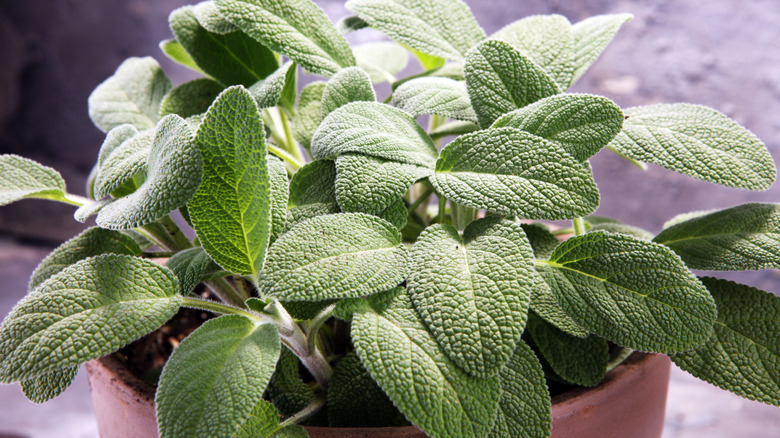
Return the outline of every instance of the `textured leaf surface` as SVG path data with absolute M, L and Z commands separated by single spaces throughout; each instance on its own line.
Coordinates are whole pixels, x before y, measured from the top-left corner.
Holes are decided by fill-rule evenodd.
M 491 127 L 494 128 L 507 126 L 523 130 L 559 144 L 570 154 L 580 161 L 585 161 L 609 143 L 621 130 L 624 118 L 622 111 L 615 103 L 604 97 L 582 94 L 562 94 L 549 97 L 509 113 L 498 119 Z
M 166 267 L 172 271 L 178 279 L 179 285 L 179 293 L 185 296 L 192 292 L 196 285 L 203 281 L 214 278 L 224 273 L 221 267 L 212 260 L 202 247 L 196 247 L 180 251 L 173 255 L 166 264 Z
M 500 389 L 498 377 L 483 379 L 469 375 L 447 357 L 416 313 L 408 297 L 401 289 L 387 308 L 378 311 L 364 308 L 354 314 L 351 332 L 356 351 L 363 364 L 377 383 L 404 415 L 427 434 L 435 438 L 444 437 L 460 438 L 485 436 L 493 427 Z
M 574 42 L 574 51 L 572 60 L 574 67 L 571 83 L 572 84 L 578 80 L 599 56 L 611 41 L 622 25 L 634 17 L 630 14 L 611 14 L 609 15 L 601 15 L 588 18 L 573 25 L 571 30 Z
M 401 243 L 401 236 L 391 224 L 376 217 L 358 213 L 344 213 L 316 217 L 296 225 L 278 239 L 269 249 L 264 277 L 265 293 L 283 300 L 298 301 L 319 301 L 327 299 L 365 296 L 392 288 L 405 280 L 408 273 L 408 251 Z
M 178 41 L 174 39 L 160 41 L 159 45 L 160 49 L 172 60 L 192 70 L 205 75 L 205 74 L 197 65 L 190 55 Z
M 400 43 L 407 45 L 424 53 L 454 60 L 460 60 L 470 48 L 485 38 L 485 33 L 477 23 L 467 5 L 462 0 L 349 0 L 346 5 L 348 9 L 367 22 L 372 27 L 382 32 Z
M 175 115 L 169 115 L 162 119 L 155 130 L 147 163 L 146 180 L 136 191 L 129 195 L 115 200 L 101 209 L 96 220 L 97 224 L 104 228 L 126 230 L 144 225 L 159 219 L 188 202 L 201 182 L 202 164 L 201 156 L 193 141 L 192 132 L 185 120 Z
M 541 318 L 564 332 L 580 338 L 588 336 L 589 332 L 584 329 L 565 312 L 563 310 L 553 294 L 551 289 L 545 280 L 546 276 L 543 276 L 537 272 L 534 288 L 531 296 L 530 309 Z
M 543 223 L 523 223 L 521 225 L 530 243 L 536 258 L 543 259 L 548 259 L 560 242 L 556 236 L 552 234 L 548 226 Z
M 771 156 L 763 143 L 752 133 L 724 115 L 710 108 L 696 105 L 679 103 L 675 104 L 662 104 L 629 108 L 624 111 L 628 117 L 623 126 L 623 131 L 610 143 L 623 154 L 641 161 L 653 163 L 696 178 L 730 187 L 735 187 L 752 190 L 766 190 L 776 179 L 776 169 Z
M 409 114 L 397 108 L 374 102 L 355 102 L 344 106 L 330 113 L 322 122 L 312 140 L 312 155 L 317 159 L 334 158 L 343 153 L 359 153 L 385 159 L 433 168 L 438 152 L 426 133 Z
M 161 115 L 176 114 L 185 118 L 195 115 L 201 114 L 206 112 L 214 100 L 225 87 L 214 80 L 206 78 L 199 78 L 179 85 L 166 95 L 161 104 Z
M 409 188 L 413 183 L 432 174 L 432 170 L 425 167 L 356 154 L 342 154 L 336 160 L 337 177 L 336 182 L 336 197 L 341 210 L 347 212 L 363 212 L 371 214 L 376 214 L 386 209 L 400 198 Z
M 290 425 L 280 429 L 279 422 L 279 413 L 273 405 L 265 400 L 261 400 L 255 407 L 248 418 L 236 433 L 235 438 L 308 438 L 309 436 L 305 429 L 301 426 L 297 425 Z
M 488 217 L 473 222 L 466 227 L 462 239 L 454 227 L 443 224 L 433 225 L 421 234 L 411 251 L 412 266 L 407 285 L 413 305 L 443 351 L 459 366 L 471 374 L 485 378 L 495 375 L 510 358 L 524 328 L 533 284 L 533 253 L 520 224 L 496 217 Z
M 352 48 L 356 61 L 357 66 L 363 69 L 369 76 L 373 83 L 390 82 L 395 82 L 395 75 L 399 73 L 407 66 L 408 60 L 408 52 L 401 46 L 393 42 L 383 41 L 362 44 Z
M 501 385 L 501 393 L 495 425 L 488 437 L 493 438 L 513 437 L 522 438 L 547 438 L 550 434 L 550 426 L 552 421 L 550 397 L 542 367 L 532 349 L 521 340 L 509 361 L 499 374 Z
M 193 7 L 193 11 L 198 23 L 210 32 L 222 35 L 233 32 L 238 31 L 238 28 L 224 18 L 217 9 L 213 1 L 202 1 Z
M 73 366 L 62 369 L 53 371 L 31 379 L 20 382 L 22 391 L 26 398 L 35 403 L 44 403 L 62 394 L 73 382 L 79 369 L 79 366 Z
M 490 40 L 478 45 L 467 54 L 464 70 L 467 88 L 481 127 L 488 127 L 503 114 L 535 102 L 543 98 L 558 94 L 561 90 L 552 78 L 540 67 L 528 58 L 522 55 L 509 44 L 502 41 Z
M 466 87 L 464 83 L 447 78 L 425 77 L 405 82 L 394 91 L 393 95 L 392 104 L 416 117 L 422 114 L 433 114 L 455 119 L 477 123 L 477 118 L 472 107 Z
M 262 399 L 265 388 L 274 370 L 281 348 L 278 332 L 269 324 L 256 325 L 250 319 L 237 315 L 227 315 L 206 322 L 181 342 L 174 351 L 163 370 L 155 399 L 160 435 L 164 437 L 203 436 L 231 436 L 236 433 L 255 407 Z
M 283 91 L 287 82 L 288 74 L 292 67 L 293 71 L 297 68 L 295 63 L 289 62 L 283 65 L 278 69 L 266 78 L 256 83 L 249 88 L 249 91 L 255 99 L 259 108 L 270 108 L 276 106 L 281 99 Z
M 231 32 L 222 34 L 209 31 L 199 23 L 196 14 L 199 6 L 186 6 L 173 11 L 169 18 L 170 27 L 177 40 L 186 50 L 198 66 L 207 74 L 226 86 L 235 85 L 242 85 L 249 86 L 272 73 L 278 67 L 278 63 L 272 51 L 243 32 Z
M 321 108 L 321 99 L 326 83 L 321 81 L 316 81 L 304 87 L 301 91 L 298 100 L 298 111 L 293 121 L 292 133 L 295 140 L 308 151 L 310 150 L 312 137 L 322 121 Z
M 460 204 L 493 212 L 533 219 L 562 219 L 583 216 L 593 212 L 599 204 L 599 194 L 589 170 L 585 168 L 559 146 L 534 135 L 512 128 L 500 128 L 480 131 L 459 137 L 443 149 L 436 165 L 436 173 L 429 179 L 437 190 Z
M 780 205 L 755 203 L 741 205 L 692 218 L 678 223 L 665 229 L 655 237 L 654 241 L 666 245 L 676 252 L 690 268 L 706 270 L 743 270 L 776 269 L 780 268 Z
M 377 99 L 370 78 L 366 72 L 358 67 L 348 67 L 337 72 L 327 83 L 323 91 L 321 109 L 323 118 L 336 109 L 352 102 L 365 101 L 373 102 Z
M 109 131 L 106 140 L 101 148 L 98 161 L 99 166 L 94 178 L 93 194 L 96 199 L 102 199 L 119 190 L 137 176 L 142 176 L 147 171 L 149 157 L 155 133 L 155 129 L 148 129 L 131 135 L 128 129 L 130 125 L 122 125 Z
M 295 61 L 311 73 L 330 76 L 343 67 L 347 67 L 355 64 L 354 57 L 346 40 L 336 29 L 322 10 L 312 2 L 307 0 L 217 0 L 216 4 L 220 13 L 244 32 L 271 49 L 280 53 Z
M 177 312 L 180 303 L 176 278 L 170 271 L 150 261 L 123 255 L 102 255 L 81 261 L 66 268 L 46 281 L 17 304 L 0 326 L 0 382 L 5 383 L 29 379 L 105 355 L 156 329 Z
M 155 127 L 156 123 L 160 118 L 160 105 L 164 96 L 171 90 L 172 84 L 155 60 L 150 57 L 138 58 L 132 57 L 124 61 L 117 69 L 114 74 L 99 85 L 88 98 L 89 115 L 94 124 L 103 131 L 107 132 L 117 126 L 124 124 L 130 124 L 141 130 Z
M 207 114 L 199 130 L 195 141 L 203 156 L 204 179 L 188 206 L 191 218 L 204 249 L 218 264 L 227 270 L 242 275 L 257 276 L 262 268 L 272 228 L 271 185 L 266 155 L 265 132 L 255 101 L 246 89 L 237 86 L 229 88 L 222 93 Z
M 319 215 L 337 213 L 339 209 L 336 198 L 335 186 L 336 178 L 336 169 L 333 161 L 327 160 L 318 160 L 307 164 L 298 170 L 290 181 L 290 193 L 288 205 L 288 221 L 291 226 L 301 221 Z
M 703 282 L 715 300 L 718 310 L 718 316 L 714 326 L 714 333 L 704 345 L 692 351 L 672 356 L 673 361 L 684 370 L 703 380 L 746 398 L 780 407 L 780 298 L 772 294 L 749 286 L 714 278 L 702 278 Z
M 63 197 L 66 191 L 65 183 L 61 175 L 56 170 L 25 158 L 14 155 L 2 154 L 0 158 L 0 206 L 9 204 L 16 201 L 27 198 L 59 199 Z
M 566 313 L 585 329 L 608 339 L 619 345 L 637 350 L 658 352 L 669 354 L 696 348 L 710 337 L 716 311 L 712 298 L 700 282 L 671 250 L 661 245 L 630 236 L 597 231 L 568 239 L 556 249 L 550 260 L 551 273 L 546 277 L 556 298 Z
M 271 203 L 271 234 L 269 244 L 273 242 L 277 237 L 285 231 L 287 223 L 287 209 L 289 197 L 289 185 L 286 168 L 283 162 L 279 159 L 269 154 L 267 158 L 270 185 Z
M 653 240 L 653 234 L 640 228 L 620 223 L 603 223 L 595 225 L 590 228 L 591 231 L 603 230 L 612 233 L 620 233 L 638 237 L 642 239 L 649 240 Z
M 282 415 L 289 416 L 303 409 L 314 400 L 315 396 L 313 389 L 300 378 L 299 368 L 300 360 L 288 349 L 283 347 L 274 372 L 267 387 L 266 398 L 272 402 Z
M 392 224 L 396 229 L 401 230 L 405 227 L 407 223 L 408 213 L 406 204 L 402 198 L 397 198 L 392 204 L 382 211 L 376 214 L 379 217 Z

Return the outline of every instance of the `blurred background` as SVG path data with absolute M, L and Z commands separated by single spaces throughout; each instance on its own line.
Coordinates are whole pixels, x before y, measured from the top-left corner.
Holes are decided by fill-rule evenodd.
M 664 102 L 690 102 L 714 107 L 748 128 L 765 142 L 773 156 L 780 159 L 780 1 L 698 0 L 585 0 L 574 2 L 559 0 L 466 0 L 488 35 L 513 21 L 532 14 L 563 14 L 573 23 L 596 14 L 631 12 L 635 19 L 624 25 L 613 43 L 571 91 L 595 93 L 609 97 L 623 107 Z M 0 11 L 0 153 L 13 153 L 32 158 L 61 171 L 73 193 L 83 194 L 86 177 L 94 163 L 104 135 L 93 126 L 87 115 L 87 97 L 126 57 L 151 55 L 158 60 L 175 85 L 195 77 L 193 73 L 165 58 L 157 44 L 171 35 L 166 22 L 170 10 L 190 2 L 179 0 L 1 0 Z M 608 215 L 656 233 L 671 216 L 688 211 L 728 207 L 745 202 L 780 202 L 780 184 L 765 192 L 749 192 L 698 181 L 652 165 L 644 172 L 605 150 L 592 159 L 595 177 L 603 195 L 599 215 Z M 677 370 L 673 373 L 665 437 L 780 437 L 780 416 L 777 409 L 740 399 L 704 384 Z M 0 311 L 4 316 L 25 292 L 28 275 L 49 250 L 86 227 L 72 219 L 73 207 L 29 199 L 0 210 Z M 96 436 L 86 380 L 81 374 L 75 385 L 59 398 L 40 407 L 25 401 L 17 386 L 0 386 L 0 436 L 46 437 L 51 436 Z M 772 292 L 780 291 L 780 276 L 775 270 L 728 276 Z M 334 21 L 348 14 L 340 0 L 315 0 Z M 348 37 L 354 42 L 381 39 L 380 34 L 365 29 Z

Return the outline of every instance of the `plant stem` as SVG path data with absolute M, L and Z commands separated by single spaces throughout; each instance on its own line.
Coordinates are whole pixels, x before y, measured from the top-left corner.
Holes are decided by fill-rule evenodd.
M 286 150 L 300 162 L 302 162 L 303 158 L 297 145 L 292 135 L 287 115 L 283 110 L 277 109 L 282 126 L 283 130 L 286 140 Z
M 647 170 L 647 165 L 640 161 L 634 159 L 625 155 L 621 152 L 617 150 L 614 146 L 609 144 L 605 147 L 609 150 L 613 152 L 633 165 L 643 170 Z
M 57 199 L 62 202 L 79 207 L 93 202 L 95 202 L 87 198 L 77 195 L 69 193 L 65 193 L 63 197 Z
M 175 252 L 180 250 L 176 242 L 165 228 L 158 222 L 153 222 L 136 229 L 138 231 L 161 248 L 161 249 Z
M 307 334 L 308 340 L 308 347 L 309 351 L 315 351 L 318 332 L 322 325 L 333 315 L 337 303 L 333 303 L 325 308 L 311 320 Z
M 585 227 L 584 218 L 580 217 L 578 218 L 573 219 L 573 224 L 574 232 L 575 236 L 579 236 L 585 234 Z
M 432 189 L 428 188 L 409 206 L 408 211 L 410 213 L 414 211 L 423 203 L 428 200 L 433 193 L 434 192 Z
M 302 167 L 303 165 L 302 161 L 300 161 L 286 151 L 272 144 L 267 144 L 268 151 L 280 158 L 287 163 L 296 171 Z
M 214 301 L 191 297 L 184 297 L 181 306 L 221 314 L 232 314 L 244 316 L 257 323 L 261 323 L 268 322 L 262 316 L 250 311 Z
M 310 404 L 305 407 L 300 411 L 292 415 L 279 424 L 281 428 L 286 427 L 290 425 L 296 424 L 306 419 L 315 413 L 324 406 L 326 401 L 326 397 L 324 393 L 319 393 L 315 398 Z
M 171 219 L 168 214 L 159 220 L 160 223 L 168 233 L 179 248 L 175 249 L 185 249 L 192 248 L 193 246 L 189 239 L 186 237 L 176 223 Z
M 236 307 L 243 307 L 245 301 L 239 292 L 223 278 L 219 278 L 206 281 L 203 283 L 223 302 Z
M 438 222 L 443 224 L 444 222 L 445 213 L 446 207 L 446 198 L 440 195 L 438 197 Z

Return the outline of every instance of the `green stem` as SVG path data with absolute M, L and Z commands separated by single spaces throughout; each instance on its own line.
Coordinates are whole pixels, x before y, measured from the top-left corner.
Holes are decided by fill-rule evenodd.
M 180 250 L 176 242 L 165 228 L 158 222 L 153 222 L 136 229 L 161 248 L 161 249 L 169 251 L 176 251 Z
M 182 306 L 184 307 L 207 311 L 219 314 L 231 314 L 240 315 L 248 318 L 257 323 L 262 323 L 267 322 L 262 316 L 244 309 L 239 308 L 214 301 L 191 297 L 184 297 L 182 301 Z
M 438 222 L 443 224 L 444 223 L 445 223 L 444 219 L 446 210 L 446 199 L 444 196 L 440 195 L 438 197 Z
M 303 162 L 297 159 L 286 151 L 272 144 L 267 144 L 268 151 L 280 158 L 291 166 L 296 171 L 303 166 Z
M 179 248 L 175 249 L 186 249 L 194 247 L 188 238 L 187 238 L 178 226 L 170 217 L 167 215 L 159 220 L 160 223 L 165 229 Z
M 432 189 L 428 188 L 409 206 L 408 211 L 410 213 L 414 211 L 423 203 L 427 201 L 434 192 Z
M 647 170 L 647 165 L 642 162 L 627 156 L 618 150 L 610 144 L 605 147 L 609 150 L 613 152 L 633 165 L 643 170 Z
M 325 393 L 319 393 L 311 403 L 298 412 L 292 415 L 279 424 L 281 428 L 283 428 L 300 422 L 308 418 L 315 413 L 325 405 L 326 401 Z
M 217 278 L 211 280 L 205 281 L 204 284 L 218 297 L 224 302 L 230 305 L 238 307 L 244 307 L 244 299 L 238 291 L 223 278 Z
M 308 338 L 308 347 L 309 351 L 315 351 L 318 332 L 322 326 L 333 314 L 336 307 L 335 302 L 325 308 L 311 320 L 307 334 Z
M 580 217 L 578 218 L 573 219 L 573 224 L 574 232 L 575 236 L 579 236 L 585 234 L 586 229 L 585 228 L 584 218 Z
M 60 201 L 72 205 L 80 207 L 87 204 L 95 202 L 87 198 L 77 195 L 69 193 L 65 193 L 62 197 L 56 199 Z
M 304 161 L 303 157 L 292 135 L 287 115 L 282 109 L 277 109 L 280 118 L 283 130 L 286 140 L 286 150 L 294 157 L 300 162 Z
M 440 126 L 445 123 L 447 119 L 444 117 L 436 115 L 430 115 L 429 122 L 427 132 L 431 132 L 435 130 Z M 433 141 L 437 149 L 440 147 L 441 137 Z

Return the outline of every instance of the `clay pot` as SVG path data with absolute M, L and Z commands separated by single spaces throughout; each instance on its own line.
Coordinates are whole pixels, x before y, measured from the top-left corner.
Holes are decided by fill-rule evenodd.
M 596 437 L 603 438 L 659 438 L 662 434 L 670 368 L 669 357 L 636 352 L 623 363 L 608 373 L 604 381 L 596 388 L 581 388 L 553 397 L 553 438 L 577 437 L 582 438 Z M 86 363 L 100 435 L 103 438 L 146 438 L 158 436 L 154 407 L 154 387 L 134 375 L 117 359 L 111 355 Z M 415 427 L 383 428 L 339 428 L 307 427 L 311 438 L 422 438 L 426 435 Z

